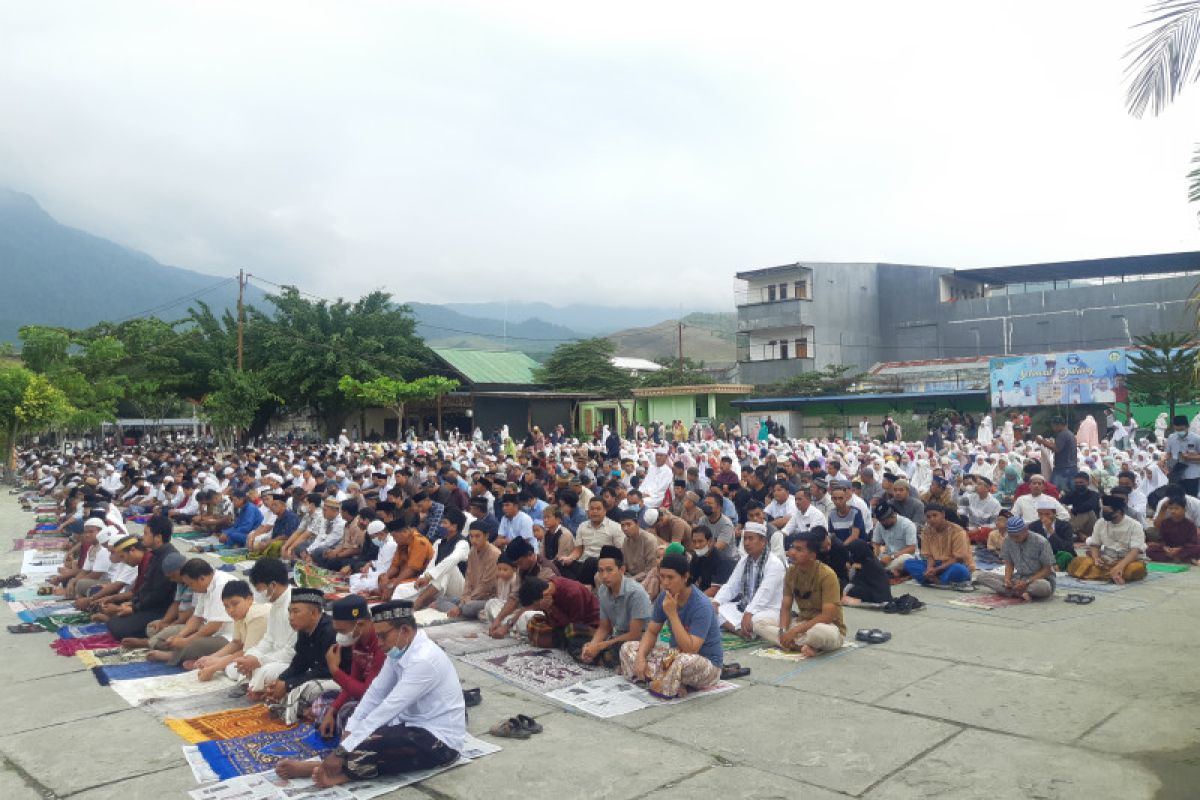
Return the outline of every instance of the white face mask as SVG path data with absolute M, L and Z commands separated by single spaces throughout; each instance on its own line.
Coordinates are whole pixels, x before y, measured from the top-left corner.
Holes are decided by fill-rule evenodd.
M 700 548 L 694 550 L 695 555 L 699 557 L 703 557 L 708 553 L 710 548 L 706 547 Z
M 345 646 L 350 646 L 354 644 L 355 638 L 352 634 L 342 633 L 337 633 L 335 638 L 338 645 Z

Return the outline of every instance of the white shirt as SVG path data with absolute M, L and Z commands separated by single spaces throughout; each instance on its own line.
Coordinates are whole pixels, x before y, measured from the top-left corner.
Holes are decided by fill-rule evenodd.
M 1044 493 L 1036 498 L 1029 494 L 1023 495 L 1014 502 L 1012 508 L 1013 515 L 1020 515 L 1027 523 L 1037 519 L 1037 505 L 1042 498 L 1046 498 L 1054 502 L 1056 517 L 1061 520 L 1070 521 L 1070 514 L 1061 503 L 1048 495 Z
M 660 466 L 656 464 L 649 468 L 639 487 L 643 497 L 645 508 L 658 508 L 669 495 L 674 482 L 674 476 L 673 471 L 669 465 Z
M 108 582 L 115 583 L 119 583 L 130 587 L 136 582 L 138 574 L 138 569 L 136 566 L 127 564 L 123 561 L 111 562 L 109 570 L 107 574 Z
M 810 504 L 808 510 L 802 512 L 798 508 L 789 521 L 782 529 L 785 537 L 797 533 L 804 533 L 817 526 L 827 527 L 826 515 L 814 504 Z
M 207 592 L 193 593 L 194 615 L 207 622 L 218 622 L 223 623 L 221 629 L 214 635 L 232 639 L 233 620 L 225 610 L 221 596 L 223 588 L 235 577 L 230 573 L 217 570 L 214 573 Z
M 1185 517 L 1200 527 L 1200 499 L 1185 494 Z M 1164 509 L 1166 502 L 1165 496 L 1156 506 L 1155 513 L 1155 517 Z
M 289 664 L 293 658 L 297 634 L 288 621 L 288 609 L 290 602 L 291 591 L 289 587 L 275 601 L 271 603 L 266 633 L 259 643 L 245 651 L 245 655 L 257 658 L 261 665 L 276 663 Z
M 324 517 L 323 512 L 319 512 L 319 518 L 314 524 L 314 531 L 315 537 L 309 549 L 313 549 L 337 545 L 343 539 L 345 523 L 340 513 L 332 520 L 328 520 Z
M 773 500 L 765 507 L 764 511 L 766 515 L 774 520 L 784 517 L 789 517 L 797 513 L 797 507 L 794 498 L 788 496 L 785 502 L 781 504 L 777 500 Z
M 107 573 L 112 565 L 111 554 L 107 548 L 97 543 L 90 548 L 82 566 L 82 569 L 87 572 L 92 572 Z
M 101 488 L 107 491 L 115 496 L 122 488 L 121 476 L 115 472 L 111 472 L 106 475 L 100 484 Z
M 380 543 L 377 539 L 378 549 L 378 556 L 371 565 L 370 573 L 380 574 L 388 570 L 398 546 L 393 537 L 389 534 L 384 542 Z
M 424 575 L 429 577 L 433 583 L 446 576 L 450 569 L 457 569 L 459 563 L 465 563 L 470 551 L 469 541 L 459 534 L 452 550 L 442 560 L 436 560 L 436 555 L 438 548 L 438 544 L 434 545 L 435 558 L 426 569 Z
M 383 726 L 403 723 L 426 730 L 452 749 L 461 751 L 465 736 L 465 706 L 458 674 L 449 658 L 422 630 L 418 630 L 412 643 L 399 660 L 388 657 L 346 725 L 346 736 L 341 745 L 348 751 L 354 751 L 367 738 Z
M 767 556 L 764 571 L 758 589 L 746 605 L 745 612 L 754 615 L 762 613 L 770 613 L 777 617 L 782 600 L 783 584 L 786 571 L 782 561 L 772 553 Z M 741 595 L 746 567 L 750 557 L 746 554 L 738 562 L 729 578 L 720 588 L 714 597 L 714 601 L 719 604 L 735 604 Z

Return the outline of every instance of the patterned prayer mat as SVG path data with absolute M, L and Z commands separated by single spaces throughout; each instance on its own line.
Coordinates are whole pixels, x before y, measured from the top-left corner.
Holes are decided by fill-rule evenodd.
M 290 730 L 291 727 L 272 715 L 266 705 L 260 704 L 243 708 L 229 709 L 187 719 L 168 718 L 163 721 L 169 728 L 188 742 L 194 744 L 207 741 L 232 739 L 262 733 L 276 733 Z
M 463 661 L 477 667 L 528 690 L 540 694 L 572 685 L 579 682 L 613 675 L 612 671 L 601 667 L 576 663 L 565 651 L 554 649 L 539 649 L 524 643 L 498 650 L 461 656 Z
M 115 681 L 123 681 L 154 677 L 179 675 L 186 671 L 181 667 L 162 663 L 142 661 L 138 662 L 93 667 L 92 672 L 99 684 L 105 687 Z
M 82 624 L 66 624 L 57 628 L 56 631 L 61 639 L 85 639 L 95 636 L 108 635 L 108 628 L 102 623 L 88 623 L 85 618 Z
M 312 725 L 304 725 L 290 730 L 271 733 L 261 733 L 232 739 L 203 742 L 197 745 L 201 754 L 216 774 L 223 780 L 237 776 L 261 772 L 272 769 L 279 761 L 286 759 L 306 760 L 324 757 L 335 746 L 333 740 L 327 743 Z
M 220 690 L 227 692 L 235 683 L 222 674 L 217 676 L 211 682 L 199 682 L 197 670 L 177 674 L 128 680 L 113 681 L 109 686 L 131 706 L 136 706 L 152 698 L 176 698 L 191 695 L 199 695 Z M 229 705 L 236 704 L 230 700 Z
M 1021 598 L 1001 595 L 986 592 L 977 594 L 966 594 L 948 601 L 949 605 L 985 610 L 991 610 L 1001 607 L 1020 605 L 1026 604 Z
M 136 649 L 126 649 L 119 647 L 96 649 L 81 649 L 74 653 L 87 668 L 143 662 L 146 660 L 146 655 L 150 652 L 148 648 Z
M 777 660 L 792 661 L 796 662 L 800 661 L 809 660 L 809 658 L 798 652 L 789 652 L 776 647 L 754 650 L 750 655 Z M 839 650 L 853 649 L 859 647 L 858 643 L 846 641 Z M 822 653 L 812 657 L 815 659 L 827 654 Z
M 41 619 L 50 617 L 55 615 L 62 616 L 78 614 L 72 603 L 61 598 L 57 598 L 57 602 L 53 604 L 18 612 L 17 617 L 24 622 L 36 622 Z

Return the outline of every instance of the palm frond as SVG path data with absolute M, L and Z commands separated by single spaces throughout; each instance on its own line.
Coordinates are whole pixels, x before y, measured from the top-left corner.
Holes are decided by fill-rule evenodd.
M 1161 113 L 1180 93 L 1186 84 L 1200 79 L 1200 65 L 1195 58 L 1200 45 L 1200 0 L 1157 0 L 1148 9 L 1149 18 L 1136 25 L 1134 29 L 1149 29 L 1135 40 L 1124 56 L 1131 60 L 1126 70 L 1129 81 L 1126 102 L 1129 113 L 1140 118 L 1148 108 L 1154 116 Z

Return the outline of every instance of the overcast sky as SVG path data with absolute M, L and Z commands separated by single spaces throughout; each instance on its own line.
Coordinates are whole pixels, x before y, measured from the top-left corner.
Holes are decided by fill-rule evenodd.
M 0 5 L 0 184 L 32 194 L 59 220 L 145 251 L 163 262 L 215 274 L 232 274 L 239 267 L 325 295 L 353 296 L 379 286 L 414 301 L 523 300 L 730 307 L 736 271 L 804 260 L 896 262 L 965 267 L 1200 249 L 1196 210 L 1185 202 L 1192 145 L 1200 141 L 1200 85 L 1160 118 L 1136 120 L 1124 113 L 1123 55 L 1145 4 L 1136 0 L 1019 0 L 1015 2 L 686 3 L 547 3 L 98 2 Z

